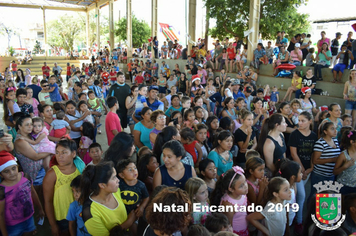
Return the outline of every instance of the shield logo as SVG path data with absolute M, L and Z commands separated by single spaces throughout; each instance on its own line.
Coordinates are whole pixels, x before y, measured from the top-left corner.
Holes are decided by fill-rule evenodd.
M 341 207 L 341 194 L 323 194 L 319 193 L 321 194 L 316 194 L 316 218 L 320 223 L 325 224 L 334 224 L 339 221 L 342 216 Z

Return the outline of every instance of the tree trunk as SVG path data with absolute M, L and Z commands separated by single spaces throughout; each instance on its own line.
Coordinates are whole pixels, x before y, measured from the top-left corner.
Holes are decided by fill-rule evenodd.
M 208 41 L 209 25 L 209 20 L 210 18 L 209 9 L 206 5 L 206 12 L 205 27 L 205 37 L 204 41 L 206 46 L 206 50 L 208 51 Z

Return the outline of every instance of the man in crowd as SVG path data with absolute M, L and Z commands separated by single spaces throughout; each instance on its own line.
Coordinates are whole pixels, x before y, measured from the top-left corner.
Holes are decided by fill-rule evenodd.
M 42 66 L 42 68 L 43 78 L 48 80 L 50 75 L 50 68 L 51 67 L 47 66 L 46 62 L 44 62 L 44 66 Z
M 147 105 L 154 111 L 159 109 L 160 110 L 164 111 L 164 103 L 158 100 L 158 96 L 159 90 L 158 86 L 153 85 L 149 87 L 149 91 L 148 96 L 146 100 L 147 100 Z

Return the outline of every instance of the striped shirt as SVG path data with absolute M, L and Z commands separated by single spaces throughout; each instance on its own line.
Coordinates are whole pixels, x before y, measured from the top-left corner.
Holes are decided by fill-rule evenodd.
M 313 151 L 316 152 L 321 152 L 320 160 L 321 159 L 333 158 L 339 156 L 340 152 L 339 144 L 338 143 L 337 139 L 333 138 L 333 140 L 336 146 L 336 148 L 331 147 L 323 138 L 321 138 L 315 143 Z M 318 164 L 314 165 L 314 167 L 313 172 L 319 175 L 328 177 L 332 177 L 335 164 L 336 163 L 328 163 L 324 164 Z

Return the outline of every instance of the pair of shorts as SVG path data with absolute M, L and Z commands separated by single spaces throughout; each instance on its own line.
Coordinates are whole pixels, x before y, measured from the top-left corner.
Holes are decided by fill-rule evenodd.
M 167 94 L 166 93 L 166 89 L 168 88 L 160 86 L 159 87 L 159 93 Z
M 133 120 L 132 116 L 127 116 L 127 119 L 128 125 L 135 125 L 135 121 Z
M 338 64 L 334 66 L 333 71 L 339 72 L 343 73 L 346 68 L 346 65 L 342 63 L 338 63 Z
M 113 56 L 114 61 L 115 60 L 118 60 L 118 57 L 117 56 Z
M 34 186 L 38 186 L 42 185 L 43 180 L 46 174 L 45 169 L 42 167 L 38 172 L 36 178 L 33 183 Z
M 33 231 L 37 229 L 36 228 L 34 221 L 34 217 L 33 216 L 28 219 L 18 224 L 11 226 L 6 226 L 6 227 L 8 234 L 8 235 L 15 236 L 21 236 L 25 233 L 28 233 Z
M 68 231 L 69 229 L 69 221 L 65 219 L 58 221 L 56 221 L 56 222 L 58 226 L 60 232 L 61 231 Z
M 346 100 L 345 105 L 345 110 L 356 110 L 356 101 L 352 101 Z

